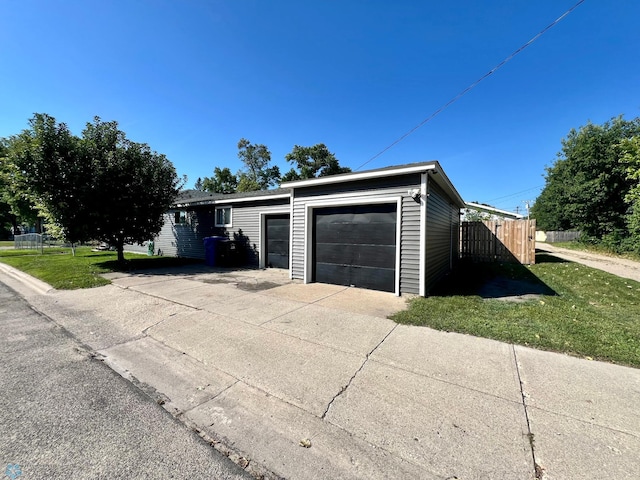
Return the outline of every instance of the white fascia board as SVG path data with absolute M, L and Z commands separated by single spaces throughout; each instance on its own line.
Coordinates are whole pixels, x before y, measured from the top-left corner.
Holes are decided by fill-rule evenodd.
M 290 192 L 285 194 L 271 195 L 244 197 L 229 199 L 222 199 L 216 200 L 212 203 L 217 204 L 240 203 L 254 201 L 263 201 L 267 200 L 276 199 L 291 198 Z
M 236 197 L 232 199 L 208 199 L 199 201 L 180 203 L 175 204 L 176 208 L 184 208 L 192 206 L 201 206 L 205 205 L 212 206 L 222 204 L 231 204 L 248 202 L 253 201 L 263 201 L 273 199 L 291 198 L 291 193 L 283 193 L 285 194 L 259 196 L 243 197 Z
M 280 188 L 297 188 L 337 183 L 350 182 L 362 180 L 407 174 L 416 173 L 423 173 L 427 171 L 437 169 L 436 163 L 402 167 L 391 169 L 377 170 L 358 173 L 350 173 L 342 175 L 333 175 L 311 179 L 282 183 Z

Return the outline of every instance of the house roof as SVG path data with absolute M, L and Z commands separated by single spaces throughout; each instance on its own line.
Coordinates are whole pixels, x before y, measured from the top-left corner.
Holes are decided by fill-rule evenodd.
M 416 173 L 431 173 L 433 181 L 437 184 L 455 201 L 457 206 L 461 208 L 466 204 L 446 175 L 443 170 L 438 161 L 424 162 L 393 166 L 359 172 L 354 172 L 310 179 L 282 183 L 281 187 L 295 189 L 315 186 L 370 179 Z
M 180 192 L 175 202 L 175 206 L 179 207 L 182 206 L 205 205 L 230 203 L 234 203 L 246 201 L 258 200 L 262 197 L 271 198 L 282 198 L 289 197 L 291 193 L 290 189 L 278 188 L 278 189 L 237 193 L 229 194 L 204 192 L 196 190 L 188 190 Z
M 322 177 L 289 182 L 285 182 L 277 189 L 229 194 L 213 193 L 191 190 L 181 191 L 175 202 L 175 207 L 246 202 L 259 200 L 263 197 L 271 199 L 276 198 L 285 198 L 291 196 L 292 189 L 310 187 L 322 185 L 342 183 L 416 173 L 429 173 L 432 180 L 442 188 L 451 198 L 459 208 L 463 208 L 465 203 L 442 169 L 438 161 L 424 162 L 386 167 L 372 170 L 333 175 Z

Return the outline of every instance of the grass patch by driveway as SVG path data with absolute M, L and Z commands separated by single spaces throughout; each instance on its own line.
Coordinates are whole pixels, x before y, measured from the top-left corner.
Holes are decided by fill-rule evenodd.
M 471 264 L 463 265 L 432 292 L 430 297 L 413 299 L 407 310 L 396 314 L 391 318 L 399 323 L 426 326 L 440 330 L 464 333 L 532 347 L 633 366 L 640 367 L 640 283 L 622 278 L 578 264 L 561 260 L 550 255 L 538 253 L 535 265 L 527 266 L 515 265 Z
M 127 259 L 125 266 L 118 264 L 116 251 L 94 251 L 89 247 L 77 247 L 75 257 L 71 253 L 71 248 L 45 248 L 43 254 L 38 250 L 0 250 L 0 261 L 16 268 L 47 283 L 57 289 L 69 289 L 90 288 L 111 283 L 100 275 L 117 271 L 141 270 L 152 268 L 158 268 L 182 265 L 194 262 L 190 260 L 170 257 L 161 257 L 155 256 L 149 257 L 136 254 L 124 254 Z

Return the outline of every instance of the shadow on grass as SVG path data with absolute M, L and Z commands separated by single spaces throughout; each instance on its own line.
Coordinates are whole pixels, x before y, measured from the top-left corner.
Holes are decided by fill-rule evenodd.
M 483 298 L 492 298 L 497 299 L 511 297 L 523 297 L 531 295 L 541 295 L 554 296 L 558 294 L 536 276 L 527 266 L 517 263 L 505 263 L 475 262 L 467 260 L 463 260 L 455 267 L 453 271 L 432 289 L 429 296 L 479 296 Z M 544 254 L 536 254 L 536 263 L 548 263 L 560 261 L 555 257 Z
M 569 261 L 556 257 L 549 253 L 543 250 L 538 250 L 537 248 L 536 253 L 536 264 L 549 263 L 570 263 Z

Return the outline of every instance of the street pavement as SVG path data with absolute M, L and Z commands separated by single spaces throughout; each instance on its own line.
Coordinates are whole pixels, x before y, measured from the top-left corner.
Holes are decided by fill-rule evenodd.
M 202 439 L 170 415 L 146 395 L 95 358 L 93 353 L 59 326 L 35 311 L 15 293 L 0 282 L 0 477 L 13 479 L 124 478 L 208 478 L 240 480 L 251 477 L 234 463 L 212 448 Z
M 279 270 L 208 271 L 199 268 L 112 276 L 113 285 L 82 291 L 37 291 L 5 273 L 0 278 L 21 292 L 30 303 L 86 345 L 87 349 L 155 400 L 169 412 L 254 475 L 269 478 L 308 479 L 360 478 L 365 479 L 637 479 L 640 469 L 640 370 L 540 351 L 470 336 L 396 324 L 385 317 L 405 307 L 406 299 L 384 293 L 324 284 L 301 285 Z

